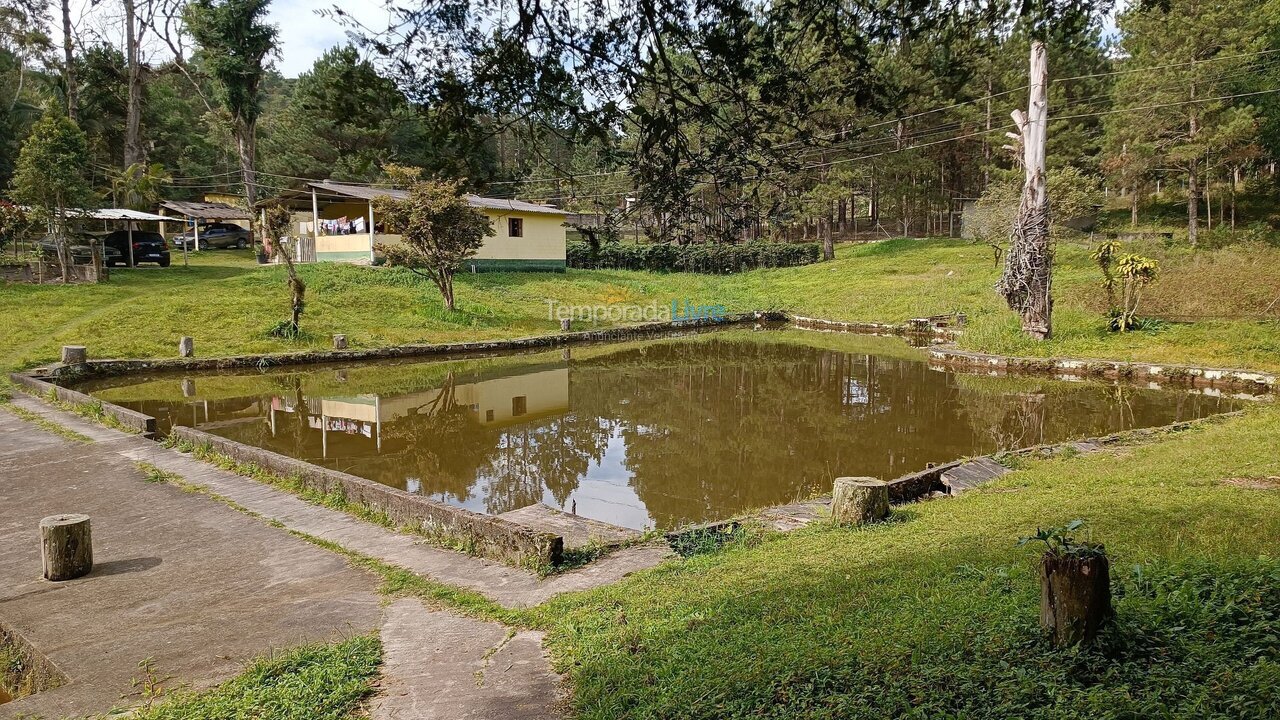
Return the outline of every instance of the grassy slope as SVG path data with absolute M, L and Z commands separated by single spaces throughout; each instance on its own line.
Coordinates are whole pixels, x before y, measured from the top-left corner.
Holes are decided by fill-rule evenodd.
M 1171 326 L 1158 333 L 1108 334 L 1101 329 L 1096 273 L 1082 246 L 1062 245 L 1055 281 L 1058 295 L 1055 341 L 1040 344 L 1021 339 L 1015 320 L 991 289 L 998 272 L 987 249 L 956 240 L 896 240 L 867 246 L 841 247 L 837 261 L 808 267 L 760 271 L 729 277 L 613 271 L 571 271 L 566 274 L 487 274 L 460 277 L 458 293 L 463 312 L 446 315 L 432 286 L 403 271 L 324 264 L 302 269 L 309 288 L 304 327 L 311 335 L 296 343 L 268 338 L 265 331 L 286 314 L 287 297 L 280 268 L 256 268 L 245 254 L 217 252 L 194 255 L 192 268 L 116 270 L 110 283 L 94 287 L 0 286 L 0 311 L 8 320 L 7 343 L 0 350 L 0 367 L 25 367 L 55 359 L 60 344 L 85 343 L 96 356 L 172 356 L 179 336 L 194 335 L 201 356 L 325 347 L 330 333 L 345 332 L 356 346 L 506 337 L 553 332 L 558 324 L 548 319 L 546 300 L 589 305 L 614 302 L 668 305 L 674 298 L 727 306 L 730 310 L 779 309 L 835 319 L 893 321 L 961 309 L 969 314 L 973 325 L 961 344 L 972 349 L 1024 355 L 1052 354 L 1280 369 L 1280 336 L 1274 323 L 1213 321 Z M 1166 253 L 1168 289 L 1194 283 L 1191 293 L 1218 307 L 1220 296 L 1239 296 L 1246 281 L 1257 288 L 1246 294 L 1253 306 L 1280 292 L 1280 271 L 1257 271 L 1280 265 L 1280 252 L 1215 265 L 1207 271 L 1176 253 Z M 1177 312 L 1179 292 L 1166 290 L 1164 303 Z
M 1100 455 L 1032 462 L 989 488 L 953 500 L 912 505 L 899 511 L 896 522 L 862 530 L 819 529 L 669 565 L 590 593 L 559 598 L 535 612 L 561 665 L 574 678 L 579 709 L 584 718 L 839 717 L 1055 717 L 1273 717 L 1280 712 L 1280 610 L 1273 601 L 1280 591 L 1280 490 L 1243 489 L 1220 483 L 1222 477 L 1280 475 L 1280 411 L 1264 407 L 1239 420 L 1203 427 L 1151 444 Z M 1112 553 L 1119 619 L 1100 654 L 1045 650 L 1037 632 L 1038 594 L 1033 548 L 1016 546 L 1017 537 L 1080 517 Z

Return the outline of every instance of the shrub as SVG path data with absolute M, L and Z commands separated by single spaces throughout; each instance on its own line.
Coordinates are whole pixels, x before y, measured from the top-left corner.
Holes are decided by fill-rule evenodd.
M 684 246 L 666 243 L 643 245 L 604 244 L 595 252 L 587 242 L 572 242 L 568 244 L 567 259 L 569 267 L 589 269 L 618 269 L 663 272 L 689 272 L 713 274 L 726 274 L 762 268 L 799 266 L 817 262 L 821 255 L 820 246 L 814 243 L 800 244 L 756 241 L 738 245 L 709 243 Z

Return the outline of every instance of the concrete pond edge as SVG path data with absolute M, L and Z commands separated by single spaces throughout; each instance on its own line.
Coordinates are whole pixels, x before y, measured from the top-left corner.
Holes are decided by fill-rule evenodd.
M 1280 385 L 1280 378 L 1274 373 L 1251 370 L 1094 359 L 1013 357 L 959 350 L 953 347 L 933 347 L 928 350 L 931 365 L 974 372 L 986 371 L 991 374 L 1004 374 L 1053 375 L 1063 379 L 1086 378 L 1099 378 L 1132 382 L 1144 382 L 1157 389 L 1166 385 L 1198 388 L 1243 390 L 1263 393 L 1275 391 Z

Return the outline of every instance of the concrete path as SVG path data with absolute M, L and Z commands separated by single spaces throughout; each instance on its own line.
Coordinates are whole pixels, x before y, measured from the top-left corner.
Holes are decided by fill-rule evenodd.
M 405 598 L 390 604 L 382 633 L 385 678 L 372 710 L 373 720 L 548 720 L 559 717 L 559 677 L 550 671 L 542 647 L 542 634 L 531 631 L 515 632 L 495 624 L 425 610 L 420 601 Z
M 99 426 L 57 409 L 29 396 L 16 396 L 13 403 L 86 435 L 128 460 L 147 462 L 229 499 L 266 519 L 281 523 L 284 527 L 338 544 L 344 547 L 450 585 L 476 590 L 504 607 L 519 608 L 536 606 L 559 593 L 586 589 L 616 582 L 632 572 L 650 567 L 673 555 L 665 542 L 624 548 L 582 568 L 540 579 L 535 574 L 495 562 L 429 545 L 419 538 L 362 521 L 343 512 L 318 506 L 266 484 L 218 468 L 144 438 Z
M 0 716 L 80 716 L 138 703 L 131 681 L 144 675 L 138 663 L 150 659 L 158 676 L 171 678 L 165 686 L 207 687 L 237 674 L 247 660 L 272 649 L 312 641 L 329 641 L 378 628 L 382 614 L 374 577 L 350 567 L 343 558 L 281 532 L 224 505 L 168 485 L 147 483 L 129 458 L 41 430 L 6 411 L 0 410 L 0 617 L 0 622 L 18 632 L 70 679 L 66 684 L 0 706 Z M 89 576 L 56 584 L 42 579 L 38 524 L 43 516 L 71 512 L 91 515 L 95 567 Z

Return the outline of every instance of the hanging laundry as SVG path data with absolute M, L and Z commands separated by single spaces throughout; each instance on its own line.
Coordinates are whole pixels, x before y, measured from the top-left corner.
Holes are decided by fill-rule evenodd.
M 357 234 L 363 234 L 365 231 L 365 219 L 362 217 L 356 219 L 353 223 L 353 232 Z

